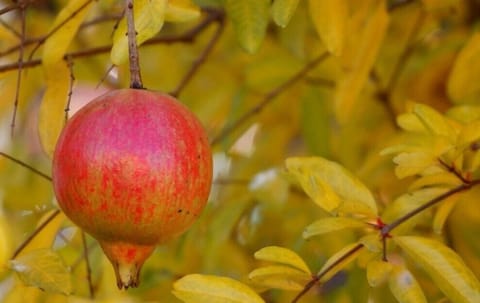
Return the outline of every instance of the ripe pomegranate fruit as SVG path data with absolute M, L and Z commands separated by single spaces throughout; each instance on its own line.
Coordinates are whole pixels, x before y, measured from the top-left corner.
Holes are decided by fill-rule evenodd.
M 98 240 L 103 250 L 115 269 L 119 289 L 138 286 L 140 269 L 157 245 L 181 234 L 194 222 L 206 204 L 210 190 L 212 174 L 212 157 L 206 134 L 198 120 L 187 108 L 172 97 L 161 93 L 137 89 L 123 89 L 110 92 L 93 100 L 74 115 L 67 123 L 58 140 L 53 160 L 53 180 L 54 190 L 60 207 L 74 223 Z

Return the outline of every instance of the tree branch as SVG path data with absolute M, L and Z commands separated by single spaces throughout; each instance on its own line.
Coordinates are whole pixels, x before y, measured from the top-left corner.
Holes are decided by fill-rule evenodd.
M 133 0 L 126 0 L 125 12 L 127 23 L 128 49 L 129 57 L 130 79 L 130 88 L 139 89 L 143 89 L 143 84 L 141 78 L 139 58 L 139 54 L 137 46 L 136 37 L 137 34 L 135 29 L 134 16 L 134 9 Z
M 223 31 L 224 27 L 224 20 L 223 15 L 217 19 L 218 25 L 216 30 L 212 37 L 202 52 L 196 60 L 192 63 L 191 67 L 187 73 L 174 90 L 169 94 L 177 98 L 181 92 L 190 81 L 198 70 L 201 65 L 205 62 L 208 56 L 212 52 L 213 48 L 218 41 Z
M 329 54 L 327 53 L 323 53 L 305 65 L 303 69 L 298 72 L 286 81 L 265 95 L 262 101 L 248 111 L 230 125 L 225 127 L 222 132 L 215 137 L 211 142 L 211 145 L 215 145 L 219 143 L 239 127 L 247 121 L 254 116 L 258 114 L 278 96 L 288 88 L 304 78 L 305 76 L 321 62 L 328 58 Z
M 299 299 L 305 295 L 311 288 L 321 280 L 321 278 L 327 274 L 333 269 L 351 256 L 364 247 L 363 244 L 358 243 L 360 244 L 358 244 L 348 251 L 336 261 L 326 268 L 320 273 L 316 275 L 306 284 L 301 292 L 297 294 L 297 295 L 291 302 L 291 303 L 295 303 L 299 301 Z
M 204 31 L 209 25 L 217 19 L 223 12 L 216 10 L 206 10 L 208 14 L 206 18 L 186 32 L 182 34 L 173 36 L 158 36 L 151 39 L 142 44 L 141 46 L 161 44 L 184 43 L 189 43 L 193 42 L 197 35 Z M 64 57 L 65 61 L 69 56 L 72 60 L 74 59 L 93 56 L 110 52 L 112 45 L 108 45 L 95 47 L 84 50 L 82 50 L 66 53 Z M 18 62 L 0 65 L 0 73 L 16 70 L 19 68 Z M 32 59 L 27 61 L 23 62 L 23 68 L 30 68 L 38 66 L 42 64 L 41 59 Z
M 0 156 L 2 156 L 19 165 L 29 170 L 39 176 L 49 181 L 52 181 L 52 178 L 48 175 L 42 172 L 28 164 L 22 161 L 15 158 L 14 157 L 3 152 L 0 152 Z

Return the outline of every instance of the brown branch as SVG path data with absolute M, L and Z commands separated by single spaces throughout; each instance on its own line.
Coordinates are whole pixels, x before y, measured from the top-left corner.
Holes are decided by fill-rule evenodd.
M 301 292 L 297 294 L 297 295 L 291 302 L 291 303 L 295 303 L 299 301 L 308 291 L 320 281 L 322 277 L 323 277 L 327 274 L 333 269 L 351 256 L 364 247 L 363 244 L 359 243 L 349 250 L 342 256 L 336 261 L 326 268 L 320 273 L 314 276 L 304 287 Z
M 85 233 L 82 229 L 81 234 L 83 249 L 84 259 L 85 257 L 86 269 L 87 278 L 89 289 L 89 295 L 90 299 L 94 299 L 94 289 L 92 281 L 91 268 L 89 257 L 89 253 Z
M 21 5 L 17 3 L 15 4 L 13 4 L 9 6 L 5 7 L 1 9 L 0 10 L 0 15 L 2 15 L 9 12 L 17 9 L 20 8 Z
M 204 31 L 208 26 L 218 18 L 218 15 L 222 14 L 221 11 L 214 10 L 210 10 L 207 17 L 192 28 L 181 35 L 169 36 L 158 36 L 151 39 L 142 44 L 141 46 L 161 44 L 184 43 L 189 43 L 193 42 L 197 35 Z M 111 50 L 112 46 L 111 44 L 109 45 L 101 46 L 88 49 L 71 52 L 65 54 L 64 59 L 69 57 L 74 59 L 107 53 Z M 18 69 L 18 62 L 8 64 L 0 65 L 0 73 Z M 42 63 L 41 59 L 33 59 L 23 63 L 23 68 L 32 68 L 41 65 Z
M 87 0 L 87 1 L 74 11 L 64 20 L 47 33 L 46 35 L 42 37 L 38 40 L 36 45 L 31 52 L 29 56 L 29 61 L 32 60 L 34 54 L 38 49 L 41 45 L 43 45 L 48 38 L 49 38 L 59 30 L 67 23 L 90 4 L 94 0 Z
M 65 114 L 64 119 L 66 123 L 68 121 L 70 108 L 71 100 L 73 93 L 73 88 L 75 80 L 75 78 L 73 70 L 73 61 L 69 56 L 67 59 L 68 67 L 70 75 L 69 88 L 68 96 L 66 106 L 64 110 Z
M 177 98 L 182 91 L 185 87 L 190 81 L 203 63 L 204 63 L 218 41 L 223 31 L 224 27 L 224 18 L 218 18 L 218 25 L 215 32 L 210 40 L 202 52 L 198 57 L 192 64 L 190 69 L 174 90 L 169 94 Z
M 225 127 L 224 130 L 211 141 L 211 145 L 215 145 L 219 143 L 227 137 L 227 136 L 254 116 L 258 114 L 268 105 L 279 95 L 291 86 L 295 84 L 301 80 L 314 68 L 321 62 L 325 60 L 329 56 L 328 53 L 323 53 L 305 65 L 304 68 L 299 71 L 286 81 L 271 91 L 264 97 L 262 101 L 241 116 L 238 120 L 234 121 L 231 125 Z
M 418 207 L 397 219 L 391 223 L 384 226 L 381 230 L 381 237 L 390 237 L 390 232 L 403 223 L 412 217 L 433 206 L 447 198 L 456 194 L 470 189 L 475 186 L 480 184 L 480 179 L 478 180 L 472 181 L 468 183 L 462 184 L 434 198 L 425 204 Z
M 20 47 L 18 59 L 18 66 L 16 88 L 13 111 L 12 115 L 11 126 L 11 137 L 13 138 L 16 120 L 18 107 L 20 90 L 21 86 L 21 80 L 23 68 L 24 51 L 23 42 L 25 38 L 26 19 L 25 14 L 25 8 L 21 6 L 20 12 L 21 24 L 21 28 L 20 43 L 22 46 Z
M 48 175 L 42 172 L 28 164 L 22 161 L 15 158 L 14 157 L 3 152 L 0 152 L 0 156 L 2 156 L 19 165 L 29 170 L 39 176 L 49 181 L 52 181 L 52 178 Z
M 61 211 L 57 209 L 40 225 L 33 231 L 27 239 L 23 241 L 21 245 L 17 248 L 11 258 L 11 259 L 15 259 L 28 245 L 51 221 L 61 213 Z
M 139 89 L 143 89 L 143 86 L 141 78 L 139 58 L 139 54 L 137 45 L 136 38 L 137 33 L 135 29 L 134 16 L 134 9 L 133 0 L 126 0 L 125 12 L 127 23 L 128 49 L 129 57 L 130 79 L 130 88 Z

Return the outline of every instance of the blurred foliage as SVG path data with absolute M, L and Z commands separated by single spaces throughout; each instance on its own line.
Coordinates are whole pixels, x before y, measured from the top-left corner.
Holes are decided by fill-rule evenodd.
M 480 212 L 478 204 L 480 169 L 480 40 L 479 36 L 480 4 L 478 0 L 344 0 L 328 1 L 272 0 L 159 0 L 135 2 L 142 76 L 145 88 L 174 93 L 201 118 L 213 143 L 215 176 L 209 203 L 198 222 L 184 236 L 158 248 L 143 268 L 139 289 L 117 291 L 113 270 L 95 241 L 87 235 L 84 243 L 81 232 L 61 214 L 55 217 L 14 260 L 9 260 L 17 247 L 58 208 L 49 181 L 2 156 L 0 162 L 0 301 L 5 303 L 28 302 L 244 302 L 291 302 L 310 281 L 314 287 L 301 297 L 301 302 L 480 302 L 480 243 Z M 110 89 L 129 87 L 129 71 L 126 57 L 125 22 L 122 18 L 124 1 L 46 0 L 38 1 L 0 1 L 0 151 L 10 154 L 44 172 L 50 172 L 50 156 L 66 117 L 93 98 Z M 446 197 L 382 235 L 380 229 L 447 193 Z M 12 137 L 10 126 L 17 94 L 18 104 Z

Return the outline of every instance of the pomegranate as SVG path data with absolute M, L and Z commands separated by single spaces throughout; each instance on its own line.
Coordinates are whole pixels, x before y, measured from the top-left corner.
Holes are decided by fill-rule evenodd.
M 155 246 L 179 235 L 188 229 L 200 214 L 208 199 L 212 175 L 212 157 L 206 134 L 198 120 L 187 108 L 172 97 L 161 93 L 138 89 L 123 89 L 110 92 L 95 99 L 80 110 L 68 121 L 58 140 L 53 160 L 53 186 L 59 205 L 71 221 L 98 240 L 104 252 L 114 267 L 118 288 L 138 287 L 139 273 L 144 262 L 154 250 Z

